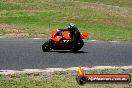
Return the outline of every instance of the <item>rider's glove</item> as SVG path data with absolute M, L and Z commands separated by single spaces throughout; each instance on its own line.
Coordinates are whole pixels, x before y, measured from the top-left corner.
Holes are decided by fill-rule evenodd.
M 56 29 L 57 32 L 61 30 L 57 29 Z
M 64 40 L 63 39 L 64 43 L 68 43 L 70 41 L 68 40 Z

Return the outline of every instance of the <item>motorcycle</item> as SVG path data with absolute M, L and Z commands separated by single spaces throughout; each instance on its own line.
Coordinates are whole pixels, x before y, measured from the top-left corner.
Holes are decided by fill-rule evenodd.
M 53 31 L 50 36 L 50 39 L 43 44 L 42 46 L 42 50 L 45 52 L 49 52 L 51 50 L 70 50 L 71 52 L 75 52 L 79 50 L 83 47 L 84 43 L 83 39 L 87 38 L 89 35 L 89 33 L 88 32 L 84 32 L 80 33 L 81 35 L 81 40 L 79 41 L 75 44 L 68 44 L 68 41 L 71 40 L 71 37 L 69 36 L 70 32 L 68 31 Z

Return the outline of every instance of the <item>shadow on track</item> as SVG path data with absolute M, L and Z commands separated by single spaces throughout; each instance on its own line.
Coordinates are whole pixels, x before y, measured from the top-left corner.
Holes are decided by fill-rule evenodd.
M 52 52 L 65 53 L 71 53 L 78 54 L 83 53 L 87 53 L 89 52 L 81 51 L 74 52 L 68 51 L 62 51 L 58 50 L 60 51 L 49 51 Z

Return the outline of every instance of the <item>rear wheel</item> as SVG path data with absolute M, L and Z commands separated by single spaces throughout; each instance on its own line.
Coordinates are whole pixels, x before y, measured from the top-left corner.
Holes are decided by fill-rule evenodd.
M 72 49 L 71 47 L 71 52 L 76 52 L 82 48 L 84 44 L 83 40 L 79 41 L 77 44 L 73 45 Z

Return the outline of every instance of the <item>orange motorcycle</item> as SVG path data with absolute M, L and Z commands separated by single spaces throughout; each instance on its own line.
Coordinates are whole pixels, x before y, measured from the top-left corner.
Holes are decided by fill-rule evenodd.
M 45 52 L 49 52 L 51 50 L 69 50 L 73 52 L 75 52 L 79 50 L 83 47 L 84 43 L 83 39 L 87 38 L 89 35 L 89 33 L 87 32 L 82 32 L 81 35 L 81 40 L 79 41 L 75 44 L 67 44 L 68 41 L 71 40 L 71 37 L 69 36 L 70 32 L 68 31 L 60 31 L 62 32 L 58 31 L 60 32 L 56 31 L 53 31 L 51 34 L 50 39 L 43 44 L 42 46 L 42 50 Z

